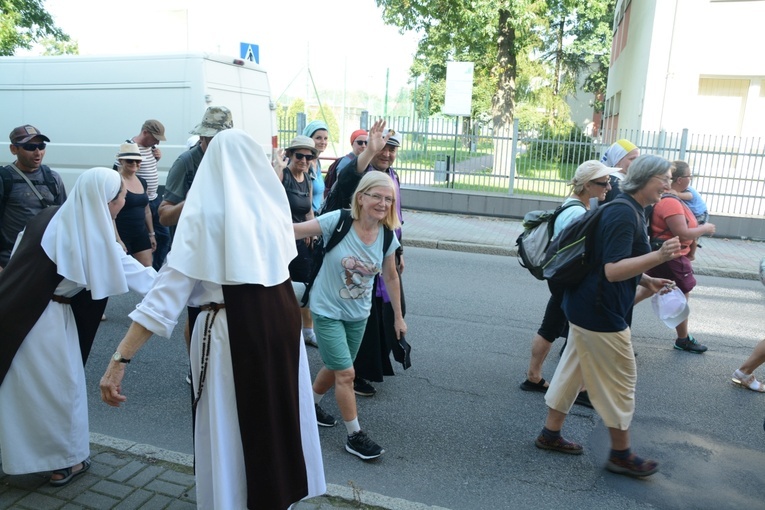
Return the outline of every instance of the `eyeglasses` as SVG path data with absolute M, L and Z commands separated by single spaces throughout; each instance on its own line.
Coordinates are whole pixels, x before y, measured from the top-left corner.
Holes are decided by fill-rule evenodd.
M 355 142 L 356 144 L 361 146 L 369 144 L 368 143 L 368 141 L 364 140 L 356 140 Z
M 384 201 L 386 205 L 391 205 L 394 201 L 393 197 L 385 196 L 380 195 L 375 193 L 373 194 L 363 192 L 363 194 L 371 198 L 375 201 L 378 202 L 382 202 Z
M 142 161 L 136 160 L 128 160 L 125 159 L 121 160 L 123 166 L 129 166 L 136 165 L 140 166 L 141 162 Z
M 668 186 L 671 185 L 672 180 L 668 177 L 664 177 L 664 178 L 658 176 L 654 176 L 652 177 L 658 179 L 661 181 L 666 185 Z
M 31 152 L 38 150 L 42 151 L 46 149 L 46 143 L 42 142 L 37 144 L 33 143 L 15 144 L 14 145 L 21 148 L 26 151 Z
M 298 153 L 294 153 L 294 155 L 298 160 L 302 160 L 305 159 L 306 161 L 310 161 L 315 160 L 316 156 L 309 154 Z
M 589 181 L 596 185 L 603 187 L 608 187 L 610 183 L 610 181 L 601 182 L 597 181 Z

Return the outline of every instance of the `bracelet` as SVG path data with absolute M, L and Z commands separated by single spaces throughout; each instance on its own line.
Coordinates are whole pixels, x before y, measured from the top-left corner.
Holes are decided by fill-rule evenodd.
M 150 237 L 154 237 L 155 235 L 155 233 L 154 232 L 150 232 L 149 235 Z

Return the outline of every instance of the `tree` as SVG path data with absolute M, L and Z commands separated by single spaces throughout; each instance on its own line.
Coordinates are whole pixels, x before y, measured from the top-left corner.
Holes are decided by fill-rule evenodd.
M 35 43 L 50 37 L 57 41 L 66 42 L 70 41 L 69 36 L 56 26 L 51 16 L 44 8 L 42 0 L 1 0 L 0 5 L 0 56 L 12 56 L 17 48 L 28 49 Z

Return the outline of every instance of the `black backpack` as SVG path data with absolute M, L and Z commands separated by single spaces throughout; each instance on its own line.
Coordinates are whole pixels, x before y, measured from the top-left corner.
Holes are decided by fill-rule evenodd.
M 22 180 L 9 166 L 0 167 L 0 177 L 3 183 L 3 192 L 2 201 L 0 204 L 0 220 L 3 218 L 6 205 L 9 199 L 14 183 L 24 183 L 26 186 L 26 181 Z M 55 201 L 58 197 L 60 193 L 58 185 L 49 167 L 45 165 L 41 165 L 42 174 L 44 183 L 49 189 Z M 46 207 L 50 206 L 55 204 L 42 204 Z
M 326 200 L 337 178 L 337 168 L 344 157 L 335 159 L 329 167 L 324 178 L 325 189 L 323 198 Z
M 604 209 L 618 203 L 629 205 L 634 211 L 640 224 L 642 223 L 640 219 L 641 213 L 627 198 L 618 197 L 612 201 L 589 210 L 583 215 L 575 219 L 561 231 L 557 237 L 551 242 L 546 253 L 543 269 L 544 278 L 553 283 L 568 287 L 575 287 L 589 274 L 598 262 L 593 255 L 594 247 L 594 234 L 599 224 Z
M 308 305 L 310 291 L 317 276 L 321 268 L 325 254 L 335 247 L 348 233 L 352 227 L 353 221 L 350 209 L 341 209 L 340 215 L 337 223 L 325 247 L 321 238 L 314 246 L 312 265 L 311 270 L 301 302 L 301 308 Z M 393 231 L 384 226 L 383 250 L 382 251 L 384 257 L 392 242 L 393 236 Z
M 522 223 L 524 230 L 516 240 L 517 254 L 520 265 L 528 270 L 537 279 L 544 280 L 542 263 L 544 263 L 546 251 L 553 236 L 555 221 L 562 212 L 570 207 L 578 205 L 584 208 L 584 204 L 577 200 L 550 210 L 532 210 L 525 215 Z

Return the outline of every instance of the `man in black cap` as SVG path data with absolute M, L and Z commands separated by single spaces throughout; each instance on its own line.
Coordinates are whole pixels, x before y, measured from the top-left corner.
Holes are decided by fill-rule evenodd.
M 38 129 L 30 125 L 25 125 L 14 128 L 10 134 L 10 151 L 17 158 L 14 162 L 0 169 L 0 269 L 6 266 L 18 234 L 24 229 L 28 221 L 45 208 L 54 205 L 61 205 L 66 198 L 65 188 L 59 174 L 42 164 L 49 138 L 41 133 Z

